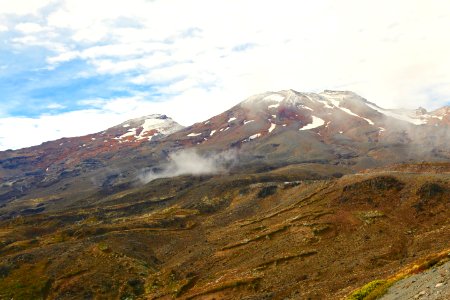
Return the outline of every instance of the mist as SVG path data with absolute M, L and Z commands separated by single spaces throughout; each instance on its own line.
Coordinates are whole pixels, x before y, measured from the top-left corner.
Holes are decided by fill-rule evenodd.
M 186 150 L 183 150 L 170 154 L 168 164 L 164 165 L 158 166 L 157 171 L 153 170 L 147 170 L 143 171 L 139 178 L 141 182 L 146 183 L 159 178 L 168 178 L 183 175 L 200 175 L 211 174 L 226 173 L 237 160 L 237 155 L 236 151 L 226 151 L 218 153 L 200 154 L 194 149 L 190 149 Z

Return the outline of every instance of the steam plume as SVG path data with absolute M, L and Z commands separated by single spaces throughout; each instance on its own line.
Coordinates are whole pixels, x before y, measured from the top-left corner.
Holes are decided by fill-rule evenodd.
M 187 150 L 182 150 L 169 155 L 169 163 L 165 166 L 162 167 L 162 171 L 157 172 L 152 170 L 143 172 L 139 177 L 142 182 L 147 183 L 158 178 L 165 178 L 188 174 L 193 175 L 198 175 L 222 173 L 226 172 L 233 164 L 236 160 L 236 153 L 233 151 L 227 151 L 219 153 L 204 155 L 199 154 L 195 149 L 189 149 Z

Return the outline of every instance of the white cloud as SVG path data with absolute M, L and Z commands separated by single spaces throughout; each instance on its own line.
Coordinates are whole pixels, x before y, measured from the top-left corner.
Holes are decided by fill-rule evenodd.
M 53 65 L 65 62 L 70 61 L 79 57 L 80 55 L 79 51 L 65 51 L 67 52 L 63 52 L 55 56 L 47 58 L 47 62 L 51 65 Z
M 9 30 L 9 28 L 5 25 L 0 24 L 0 32 L 4 32 Z
M 116 124 L 120 118 L 111 114 L 107 114 L 94 110 L 87 110 L 83 111 L 77 111 L 54 116 L 42 116 L 36 119 L 15 117 L 5 118 L 0 119 L 0 148 L 5 149 L 11 148 L 15 149 L 39 144 L 46 141 L 68 136 L 75 136 L 82 135 L 99 131 L 110 124 Z
M 53 0 L 16 0 L 12 1 L 0 1 L 0 12 L 4 14 L 12 14 L 21 15 L 36 14 L 43 8 L 55 1 Z
M 39 37 L 35 35 L 24 35 L 26 36 L 16 37 L 11 40 L 13 46 L 24 48 L 32 46 L 36 46 L 45 48 L 55 52 L 61 52 L 66 53 L 67 49 L 65 44 L 60 42 L 47 40 L 44 38 Z
M 202 80 L 200 74 L 207 74 L 204 85 L 208 87 L 212 77 L 214 82 L 227 91 L 245 90 L 247 94 L 261 91 L 291 88 L 308 91 L 330 88 L 342 88 L 355 90 L 370 99 L 388 107 L 417 104 L 427 106 L 430 100 L 426 93 L 432 83 L 444 84 L 450 81 L 448 73 L 449 61 L 447 57 L 450 46 L 443 38 L 450 23 L 447 12 L 450 5 L 442 1 L 432 1 L 433 5 L 418 1 L 376 2 L 348 0 L 336 5 L 330 1 L 321 1 L 313 4 L 303 3 L 300 10 L 297 2 L 287 1 L 268 2 L 254 1 L 224 1 L 220 2 L 202 1 L 153 1 L 133 0 L 125 6 L 119 3 L 109 3 L 105 11 L 93 7 L 90 1 L 66 0 L 64 6 L 49 15 L 48 20 L 50 26 L 71 28 L 74 32 L 72 41 L 92 43 L 106 38 L 115 41 L 106 45 L 87 47 L 80 52 L 70 51 L 48 59 L 49 63 L 56 63 L 78 58 L 86 59 L 101 73 L 117 74 L 138 70 L 139 74 L 129 80 L 136 84 L 149 84 L 170 83 L 164 90 L 176 90 L 183 93 L 181 86 L 188 88 L 186 76 L 195 76 L 195 81 Z M 114 21 L 123 16 L 135 20 L 139 27 L 114 26 Z M 255 46 L 239 52 L 232 50 L 247 43 Z
M 35 33 L 43 31 L 44 29 L 42 26 L 36 23 L 32 23 L 29 22 L 25 23 L 20 23 L 15 26 L 15 29 L 20 31 L 24 33 Z
M 67 107 L 63 105 L 58 103 L 51 103 L 47 105 L 47 108 L 52 110 L 57 109 L 62 109 Z

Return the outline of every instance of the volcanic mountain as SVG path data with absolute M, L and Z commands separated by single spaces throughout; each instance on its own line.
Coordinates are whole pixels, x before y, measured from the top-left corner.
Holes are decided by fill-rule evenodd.
M 128 121 L 101 132 L 81 137 L 66 138 L 29 148 L 0 152 L 0 299 L 337 299 L 347 296 L 351 299 L 374 299 L 388 290 L 392 284 L 435 265 L 447 266 L 450 236 L 450 162 L 449 142 L 450 108 L 446 107 L 430 112 L 420 108 L 416 110 L 384 109 L 349 91 L 325 91 L 321 93 L 303 93 L 287 90 L 254 95 L 219 115 L 184 128 L 165 115 L 152 115 Z M 431 271 L 436 290 L 442 278 Z M 448 299 L 450 291 L 438 290 L 440 299 Z M 430 297 L 434 290 L 419 292 Z
M 311 93 L 300 93 L 290 90 L 278 92 L 269 92 L 251 97 L 227 111 L 208 120 L 186 128 L 170 136 L 167 140 L 175 140 L 183 145 L 192 146 L 207 151 L 234 148 L 240 149 L 240 164 L 253 165 L 263 164 L 275 166 L 296 163 L 313 162 L 348 166 L 357 170 L 393 162 L 425 160 L 448 160 L 450 156 L 448 150 L 450 116 L 446 107 L 429 113 L 424 109 L 410 110 L 390 110 L 384 109 L 351 92 L 325 91 L 319 94 Z
M 164 115 L 154 114 L 130 120 L 101 132 L 79 137 L 67 138 L 46 142 L 38 146 L 11 151 L 11 150 L 0 152 L 0 202 L 16 199 L 32 188 L 37 187 L 47 188 L 64 178 L 71 177 L 100 168 L 108 168 L 112 166 L 106 162 L 134 148 L 138 148 L 145 142 L 158 140 L 183 128 L 184 127 Z
M 416 110 L 390 110 L 381 108 L 354 93 L 346 91 L 325 91 L 321 93 L 301 93 L 291 90 L 276 92 L 268 92 L 250 97 L 234 107 L 210 119 L 184 128 L 164 115 L 153 115 L 129 121 L 101 132 L 81 137 L 67 138 L 20 150 L 0 152 L 0 200 L 5 204 L 31 193 L 38 195 L 48 193 L 49 188 L 63 191 L 70 190 L 68 186 L 77 186 L 84 191 L 108 191 L 136 184 L 144 170 L 153 169 L 159 170 L 164 169 L 172 153 L 187 149 L 194 149 L 203 156 L 233 149 L 236 156 L 231 172 L 243 170 L 264 171 L 292 164 L 310 163 L 341 166 L 352 170 L 360 170 L 400 162 L 429 161 L 450 161 L 449 142 L 450 109 L 446 107 L 430 112 L 420 108 Z

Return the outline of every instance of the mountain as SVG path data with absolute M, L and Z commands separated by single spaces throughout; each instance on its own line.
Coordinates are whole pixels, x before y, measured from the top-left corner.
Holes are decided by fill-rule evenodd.
M 122 153 L 131 149 L 140 147 L 142 143 L 152 140 L 158 140 L 183 128 L 183 127 L 165 115 L 154 114 L 130 120 L 101 132 L 79 137 L 64 138 L 44 143 L 38 146 L 12 151 L 0 152 L 0 202 L 12 200 L 22 196 L 33 188 L 46 188 L 57 183 L 62 179 L 76 176 L 100 168 L 108 168 L 112 165 L 108 162 Z
M 450 135 L 449 131 L 450 109 L 446 107 L 430 112 L 420 108 L 416 110 L 392 110 L 384 109 L 352 92 L 344 91 L 325 91 L 321 93 L 302 93 L 290 90 L 255 95 L 211 119 L 184 128 L 164 115 L 152 115 L 128 121 L 101 132 L 81 137 L 61 139 L 30 148 L 0 152 L 0 201 L 4 205 L 29 194 L 45 196 L 56 191 L 70 192 L 79 189 L 88 194 L 96 191 L 106 193 L 139 184 L 143 174 L 149 170 L 159 172 L 167 167 L 172 152 L 191 149 L 203 156 L 218 154 L 232 150 L 236 157 L 227 169 L 231 172 L 265 171 L 293 164 L 311 163 L 340 166 L 345 169 L 356 171 L 400 162 L 435 161 L 450 161 Z M 81 192 L 80 199 L 86 196 Z
M 428 113 L 424 109 L 412 110 L 390 110 L 384 109 L 351 92 L 325 91 L 319 94 L 311 93 L 300 93 L 289 90 L 274 93 L 270 92 L 253 96 L 227 111 L 204 122 L 195 124 L 169 137 L 177 140 L 184 145 L 195 145 L 199 149 L 220 151 L 231 147 L 241 149 L 241 163 L 247 164 L 259 162 L 272 165 L 308 162 L 315 162 L 344 165 L 357 170 L 393 162 L 449 159 L 448 144 L 450 118 L 448 107 Z
M 128 121 L 96 134 L 47 142 L 39 146 L 0 153 L 0 299 L 341 299 L 374 299 L 388 290 L 392 284 L 410 284 L 406 277 L 448 262 L 450 227 L 450 198 L 449 107 L 429 112 L 425 110 L 387 110 L 349 91 L 326 91 L 316 94 L 287 90 L 254 95 L 219 115 L 184 128 L 164 115 L 153 115 Z M 450 294 L 442 290 L 442 299 L 447 299 Z

